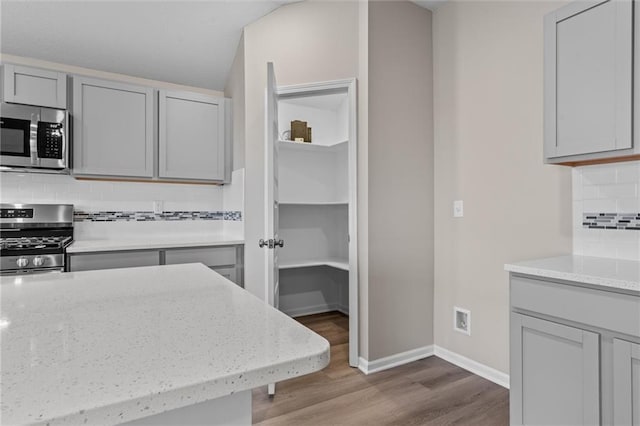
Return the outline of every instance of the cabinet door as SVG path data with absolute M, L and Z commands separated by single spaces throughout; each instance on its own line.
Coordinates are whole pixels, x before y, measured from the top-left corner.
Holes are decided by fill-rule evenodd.
M 81 254 L 69 256 L 69 271 L 74 272 L 78 271 L 97 270 L 132 267 L 151 266 L 156 266 L 160 264 L 160 258 L 159 251 L 124 251 L 122 252 L 99 253 L 93 254 Z
M 633 2 L 609 0 L 605 1 L 582 1 L 572 3 L 545 17 L 545 158 L 551 158 L 619 150 L 632 148 L 633 39 Z
M 614 384 L 613 389 L 614 393 L 613 397 L 614 405 L 614 425 L 626 426 L 631 425 L 636 426 L 640 425 L 640 344 L 632 343 L 624 340 L 614 339 L 613 343 L 614 359 Z
M 225 106 L 224 99 L 194 93 L 165 91 L 161 90 L 159 94 L 159 177 L 173 179 L 188 179 L 222 181 L 225 177 Z
M 213 270 L 234 283 L 240 285 L 240 284 L 237 279 L 237 272 L 235 267 L 222 268 L 212 267 L 211 269 Z
M 144 87 L 87 78 L 77 77 L 74 81 L 73 112 L 74 131 L 73 148 L 73 170 L 75 174 L 132 177 L 153 177 L 153 89 Z
M 510 412 L 512 425 L 595 425 L 600 423 L 599 350 L 599 334 L 519 314 L 511 313 L 511 365 Z
M 32 105 L 45 107 L 67 109 L 67 75 L 63 73 L 16 65 L 6 64 L 3 68 L 3 101 L 7 102 Z

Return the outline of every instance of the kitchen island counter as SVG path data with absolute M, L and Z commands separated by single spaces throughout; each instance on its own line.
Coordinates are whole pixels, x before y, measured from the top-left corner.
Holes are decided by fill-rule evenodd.
M 244 394 L 241 410 L 245 410 L 248 397 L 250 418 L 250 389 L 317 371 L 325 367 L 329 360 L 329 343 L 324 339 L 201 264 L 188 264 L 0 278 L 1 313 L 0 322 L 2 366 L 0 391 L 2 395 L 1 420 L 3 424 L 117 424 L 147 418 L 154 419 L 150 424 L 162 422 L 159 416 Z M 178 417 L 183 425 L 189 423 L 189 413 L 183 413 Z M 236 402 L 231 401 L 225 405 L 230 411 Z M 194 423 L 203 422 L 196 417 Z

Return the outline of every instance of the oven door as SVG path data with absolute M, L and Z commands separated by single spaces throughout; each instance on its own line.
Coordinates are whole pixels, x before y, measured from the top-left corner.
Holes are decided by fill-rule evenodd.
M 39 115 L 39 108 L 25 106 L 5 104 L 3 103 L 0 110 L 1 133 L 0 136 L 0 165 L 5 166 L 31 167 L 37 162 L 37 126 Z

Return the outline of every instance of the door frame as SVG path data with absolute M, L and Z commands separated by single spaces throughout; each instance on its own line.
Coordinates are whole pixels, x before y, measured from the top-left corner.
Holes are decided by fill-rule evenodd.
M 357 207 L 357 149 L 358 145 L 357 122 L 357 82 L 355 78 L 293 85 L 278 86 L 276 92 L 278 96 L 284 95 L 303 94 L 311 95 L 315 93 L 328 93 L 346 90 L 349 104 L 348 109 L 349 118 L 348 145 L 348 205 L 349 215 L 348 222 L 349 244 L 349 363 L 350 367 L 359 367 L 359 302 L 358 260 Z

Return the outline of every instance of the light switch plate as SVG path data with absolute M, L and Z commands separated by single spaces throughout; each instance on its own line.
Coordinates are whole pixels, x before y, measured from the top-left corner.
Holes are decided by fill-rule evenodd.
M 453 217 L 457 218 L 462 217 L 464 216 L 463 205 L 463 201 L 461 200 L 455 200 L 453 204 Z

